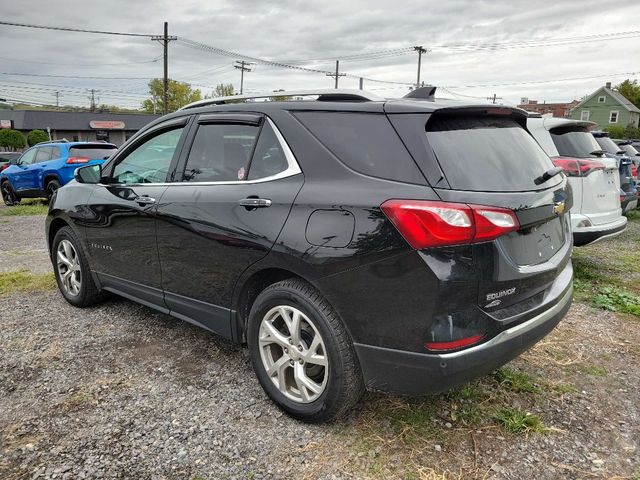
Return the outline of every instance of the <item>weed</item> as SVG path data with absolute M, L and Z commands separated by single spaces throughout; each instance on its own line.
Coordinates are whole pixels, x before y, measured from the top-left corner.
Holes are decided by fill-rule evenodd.
M 575 393 L 578 391 L 577 388 L 570 384 L 558 383 L 559 384 L 555 384 L 551 387 L 553 391 L 561 395 L 563 395 L 571 393 Z
M 535 385 L 533 377 L 525 372 L 519 371 L 507 367 L 503 367 L 495 371 L 494 376 L 502 385 L 517 393 L 539 393 L 540 391 L 539 387 Z
M 640 316 L 640 296 L 638 296 L 620 289 L 607 286 L 599 289 L 598 293 L 593 297 L 592 304 L 598 308 L 614 312 L 628 313 L 636 316 Z
M 495 418 L 502 427 L 511 433 L 519 433 L 540 432 L 544 432 L 544 426 L 539 417 L 537 416 L 513 407 L 508 407 L 497 412 Z
M 53 273 L 48 273 L 40 274 L 32 273 L 26 270 L 21 270 L 17 271 L 0 273 L 0 295 L 21 291 L 26 291 L 30 292 L 54 289 L 56 285 L 55 278 Z

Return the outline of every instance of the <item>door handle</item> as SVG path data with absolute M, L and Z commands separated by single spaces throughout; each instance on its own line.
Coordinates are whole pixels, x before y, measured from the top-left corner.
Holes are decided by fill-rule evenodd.
M 147 205 L 156 203 L 156 199 L 148 196 L 138 196 L 140 197 L 136 197 L 134 201 L 139 204 L 142 205 Z
M 270 199 L 266 199 L 254 197 L 249 197 L 238 201 L 239 205 L 243 206 L 248 209 L 263 208 L 270 207 L 272 203 Z

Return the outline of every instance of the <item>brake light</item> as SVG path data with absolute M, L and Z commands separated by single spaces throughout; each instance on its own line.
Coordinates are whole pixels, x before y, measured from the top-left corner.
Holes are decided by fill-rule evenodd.
M 4 165 L 0 165 L 0 172 L 4 170 L 9 167 L 9 164 L 2 164 Z
M 69 157 L 66 162 L 68 164 L 79 164 L 88 163 L 91 159 L 87 157 Z
M 518 230 L 519 224 L 514 212 L 507 209 L 496 207 L 436 201 L 414 200 L 394 200 L 385 201 L 380 208 L 412 247 L 416 249 L 483 242 L 492 240 L 513 231 Z
M 484 334 L 478 334 L 473 336 L 460 339 L 452 341 L 442 342 L 426 342 L 425 347 L 430 350 L 443 351 L 456 349 L 469 346 L 473 344 L 477 343 L 484 338 Z
M 586 176 L 595 171 L 599 170 L 603 170 L 606 168 L 604 164 L 597 160 L 557 157 L 552 159 L 555 166 L 560 167 L 567 176 L 577 177 L 582 176 Z
M 633 177 L 637 177 L 638 175 L 638 169 L 634 162 L 631 166 L 632 175 Z

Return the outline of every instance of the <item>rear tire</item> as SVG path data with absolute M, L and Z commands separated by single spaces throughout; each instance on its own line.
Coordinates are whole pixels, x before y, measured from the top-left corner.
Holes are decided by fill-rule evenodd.
M 46 197 L 48 202 L 50 202 L 56 190 L 60 188 L 60 184 L 57 180 L 53 179 L 48 181 L 45 187 Z
M 99 290 L 93 279 L 87 258 L 82 249 L 80 241 L 74 231 L 69 226 L 64 226 L 56 234 L 52 243 L 51 255 L 55 277 L 60 291 L 67 302 L 77 307 L 83 308 L 104 300 L 106 294 Z
M 354 406 L 364 392 L 364 382 L 353 344 L 345 327 L 335 311 L 315 288 L 300 279 L 288 279 L 269 286 L 255 300 L 249 315 L 247 336 L 252 364 L 260 383 L 267 394 L 280 408 L 293 417 L 308 422 L 328 422 L 341 416 Z
M 12 206 L 16 205 L 20 203 L 20 198 L 16 194 L 8 180 L 4 180 L 0 188 L 2 193 L 2 197 L 4 202 L 6 206 Z

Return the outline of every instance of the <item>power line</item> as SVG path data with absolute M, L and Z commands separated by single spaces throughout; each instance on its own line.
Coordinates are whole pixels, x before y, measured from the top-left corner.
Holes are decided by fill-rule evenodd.
M 524 85 L 543 84 L 570 81 L 589 80 L 599 78 L 606 78 L 616 76 L 629 76 L 638 75 L 640 72 L 635 71 L 631 72 L 610 73 L 599 75 L 580 77 L 574 77 L 557 79 L 547 80 L 541 80 L 518 82 L 491 84 L 461 85 L 463 86 L 446 86 L 449 88 L 471 88 L 515 86 Z
M 48 65 L 71 66 L 77 67 L 94 66 L 113 66 L 130 65 L 137 64 L 154 63 L 158 61 L 163 57 L 161 55 L 157 57 L 150 60 L 129 62 L 119 63 L 70 63 L 50 62 L 31 60 L 4 57 L 0 57 L 0 59 L 25 63 L 39 64 Z
M 113 79 L 118 80 L 150 80 L 152 77 L 115 77 L 93 76 L 79 76 L 67 75 L 45 74 L 28 73 L 8 72 L 0 72 L 0 75 L 15 76 L 39 77 L 56 78 L 84 79 L 88 79 L 111 80 Z
M 13 22 L 3 21 L 0 20 L 0 25 L 40 29 L 62 31 L 81 33 L 101 34 L 108 35 L 140 37 L 152 37 L 155 35 L 149 34 L 133 33 L 123 32 L 105 31 L 85 29 L 81 29 L 66 27 L 52 26 L 29 24 Z

